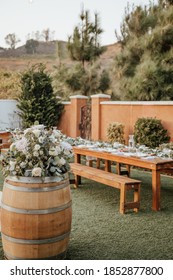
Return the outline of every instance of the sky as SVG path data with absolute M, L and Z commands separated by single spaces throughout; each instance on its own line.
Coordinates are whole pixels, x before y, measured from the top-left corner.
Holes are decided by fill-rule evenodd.
M 85 10 L 89 10 L 91 21 L 94 21 L 94 13 L 97 12 L 100 18 L 100 26 L 104 31 L 100 37 L 102 45 L 107 45 L 115 43 L 116 39 L 115 34 L 115 30 L 119 31 L 120 25 L 123 19 L 125 8 L 128 3 L 138 5 L 148 5 L 150 0 L 0 0 L 0 47 L 9 47 L 6 43 L 4 38 L 9 34 L 15 33 L 17 38 L 21 40 L 21 42 L 17 44 L 17 47 L 24 44 L 28 38 L 28 34 L 35 33 L 37 30 L 41 32 L 47 28 L 54 33 L 53 40 L 63 40 L 67 42 L 68 36 L 72 35 L 74 27 L 80 23 L 79 16 L 83 5 Z

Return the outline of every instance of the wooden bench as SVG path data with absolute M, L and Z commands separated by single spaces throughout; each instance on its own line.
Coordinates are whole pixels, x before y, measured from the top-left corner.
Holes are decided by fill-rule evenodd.
M 127 209 L 132 209 L 136 212 L 138 212 L 140 205 L 140 188 L 141 182 L 137 180 L 119 175 L 113 173 L 98 169 L 78 163 L 71 163 L 70 166 L 71 167 L 71 171 L 75 176 L 75 178 L 74 183 L 77 188 L 80 183 L 80 176 L 85 178 L 90 179 L 103 184 L 108 185 L 112 187 L 120 189 L 120 207 L 119 209 L 120 213 L 124 214 Z M 133 190 L 134 192 L 134 200 L 131 202 L 126 202 L 126 191 L 129 190 Z

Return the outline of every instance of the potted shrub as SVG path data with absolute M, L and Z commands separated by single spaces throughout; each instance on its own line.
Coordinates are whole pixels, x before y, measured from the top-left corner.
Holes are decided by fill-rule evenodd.
M 170 139 L 168 132 L 163 126 L 161 122 L 161 120 L 155 118 L 151 118 L 147 117 L 147 118 L 142 117 L 144 118 L 139 118 L 136 122 L 134 128 L 134 137 L 135 143 L 141 145 L 145 145 L 150 148 L 155 148 L 164 143 L 168 143 Z
M 120 123 L 116 122 L 113 122 L 112 124 L 111 122 L 107 128 L 107 137 L 109 142 L 113 144 L 114 142 L 118 142 L 122 144 L 126 143 L 125 142 L 124 137 L 124 125 Z
M 55 129 L 47 129 L 42 125 L 36 125 L 21 132 L 13 134 L 13 141 L 8 151 L 1 159 L 3 169 L 3 173 L 5 177 L 2 196 L 2 205 L 1 222 L 2 240 L 4 252 L 7 259 L 36 259 L 59 258 L 64 258 L 68 245 L 71 226 L 71 218 L 72 214 L 71 207 L 71 197 L 68 174 L 69 166 L 69 160 L 72 155 L 72 148 L 70 144 L 65 141 L 61 132 Z

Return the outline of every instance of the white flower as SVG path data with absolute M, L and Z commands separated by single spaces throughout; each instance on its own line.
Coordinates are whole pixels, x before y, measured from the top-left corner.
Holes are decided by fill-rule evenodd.
M 39 143 L 41 143 L 41 145 L 44 141 L 44 137 L 42 136 L 41 135 L 38 139 Z
M 32 159 L 32 154 L 28 153 L 26 155 L 26 159 L 28 160 Z
M 14 171 L 15 169 L 16 161 L 12 161 L 12 159 L 9 163 L 10 167 L 10 171 Z
M 34 147 L 34 150 L 37 151 L 40 149 L 40 145 L 38 144 L 37 143 Z
M 32 129 L 30 128 L 28 128 L 24 130 L 24 135 L 28 134 L 27 133 L 32 131 Z
M 60 147 L 58 146 L 56 146 L 55 151 L 56 151 L 56 155 L 54 156 L 58 156 L 62 151 Z
M 37 138 L 40 136 L 41 130 L 37 129 L 35 129 L 32 131 Z
M 39 155 L 38 151 L 34 151 L 33 154 L 33 156 L 38 157 Z
M 32 176 L 37 177 L 41 177 L 42 171 L 43 170 L 39 167 L 36 167 L 32 169 Z
M 57 162 L 58 162 L 58 165 L 65 165 L 66 161 L 64 158 L 60 158 Z
M 25 162 L 21 162 L 20 164 L 21 168 L 25 168 L 26 167 L 26 163 Z
M 55 139 L 54 135 L 50 135 L 49 138 L 52 143 L 55 143 L 56 141 L 56 137 Z
M 72 149 L 72 147 L 68 142 L 62 141 L 60 144 L 63 149 L 66 150 L 71 151 Z
M 56 147 L 55 149 L 54 147 L 49 150 L 49 155 L 54 156 L 56 156 L 60 154 L 61 152 L 61 151 L 60 147 Z
M 40 124 L 36 125 L 34 125 L 30 128 L 33 130 L 37 129 L 38 130 L 42 130 L 46 127 L 44 125 Z
M 52 156 L 56 156 L 57 154 L 55 148 L 51 148 L 49 151 L 49 155 Z
M 58 139 L 62 137 L 62 134 L 60 130 L 53 130 L 53 134 L 57 139 L 58 137 Z
M 27 139 L 24 137 L 23 136 L 20 140 L 16 141 L 15 145 L 17 150 L 22 152 L 25 153 L 26 153 L 27 146 L 28 144 L 27 143 Z
M 70 151 L 68 150 L 64 150 L 64 154 L 68 156 L 70 156 Z

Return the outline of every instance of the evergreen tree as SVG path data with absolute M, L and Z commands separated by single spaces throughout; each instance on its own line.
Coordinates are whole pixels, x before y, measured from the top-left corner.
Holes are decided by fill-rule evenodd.
M 99 17 L 97 13 L 95 13 L 95 19 L 94 23 L 91 22 L 89 16 L 89 11 L 84 11 L 83 9 L 80 15 L 81 25 L 75 27 L 72 36 L 69 36 L 68 41 L 68 49 L 72 59 L 81 62 L 84 68 L 85 62 L 91 62 L 93 61 L 102 54 L 105 50 L 105 48 L 100 45 L 99 41 L 99 37 L 102 33 L 104 31 L 100 28 Z
M 100 79 L 99 90 L 103 93 L 110 88 L 110 81 L 111 83 L 110 79 L 108 71 L 107 71 L 104 69 L 101 74 Z
M 122 99 L 135 100 L 173 100 L 173 19 L 173 1 L 163 0 L 159 0 L 157 4 L 150 2 L 148 6 L 140 7 L 142 6 L 133 6 L 132 9 L 128 6 L 125 12 L 125 16 L 121 28 L 121 36 L 118 37 L 122 44 L 122 50 L 115 60 L 115 76 L 119 85 L 117 89 L 122 95 Z
M 25 128 L 33 125 L 36 120 L 41 124 L 43 124 L 48 127 L 57 125 L 61 115 L 63 109 L 63 105 L 58 101 L 54 93 L 53 94 L 53 89 L 51 83 L 51 79 L 49 75 L 45 71 L 45 66 L 42 64 L 36 64 L 28 69 L 27 71 L 22 74 L 21 79 L 21 86 L 22 92 L 18 100 L 18 107 L 20 110 L 19 114 L 22 120 L 23 126 Z
M 56 93 L 64 99 L 67 100 L 71 94 L 81 94 L 85 96 L 89 96 L 100 92 L 104 92 L 110 89 L 110 81 L 109 72 L 106 70 L 102 69 L 100 63 L 94 63 L 90 65 L 89 64 L 87 68 L 83 68 L 81 64 L 79 63 L 78 63 L 70 67 L 68 67 L 62 64 L 57 67 L 53 74 L 53 86 Z
M 86 68 L 83 68 L 81 64 L 78 63 L 72 67 L 66 72 L 66 76 L 64 81 L 67 86 L 69 87 L 70 91 L 70 93 L 76 94 L 77 93 L 81 94 L 85 96 L 90 96 L 90 95 L 98 92 L 99 88 L 99 83 L 100 75 L 99 71 L 100 65 L 96 64 L 90 65 Z

